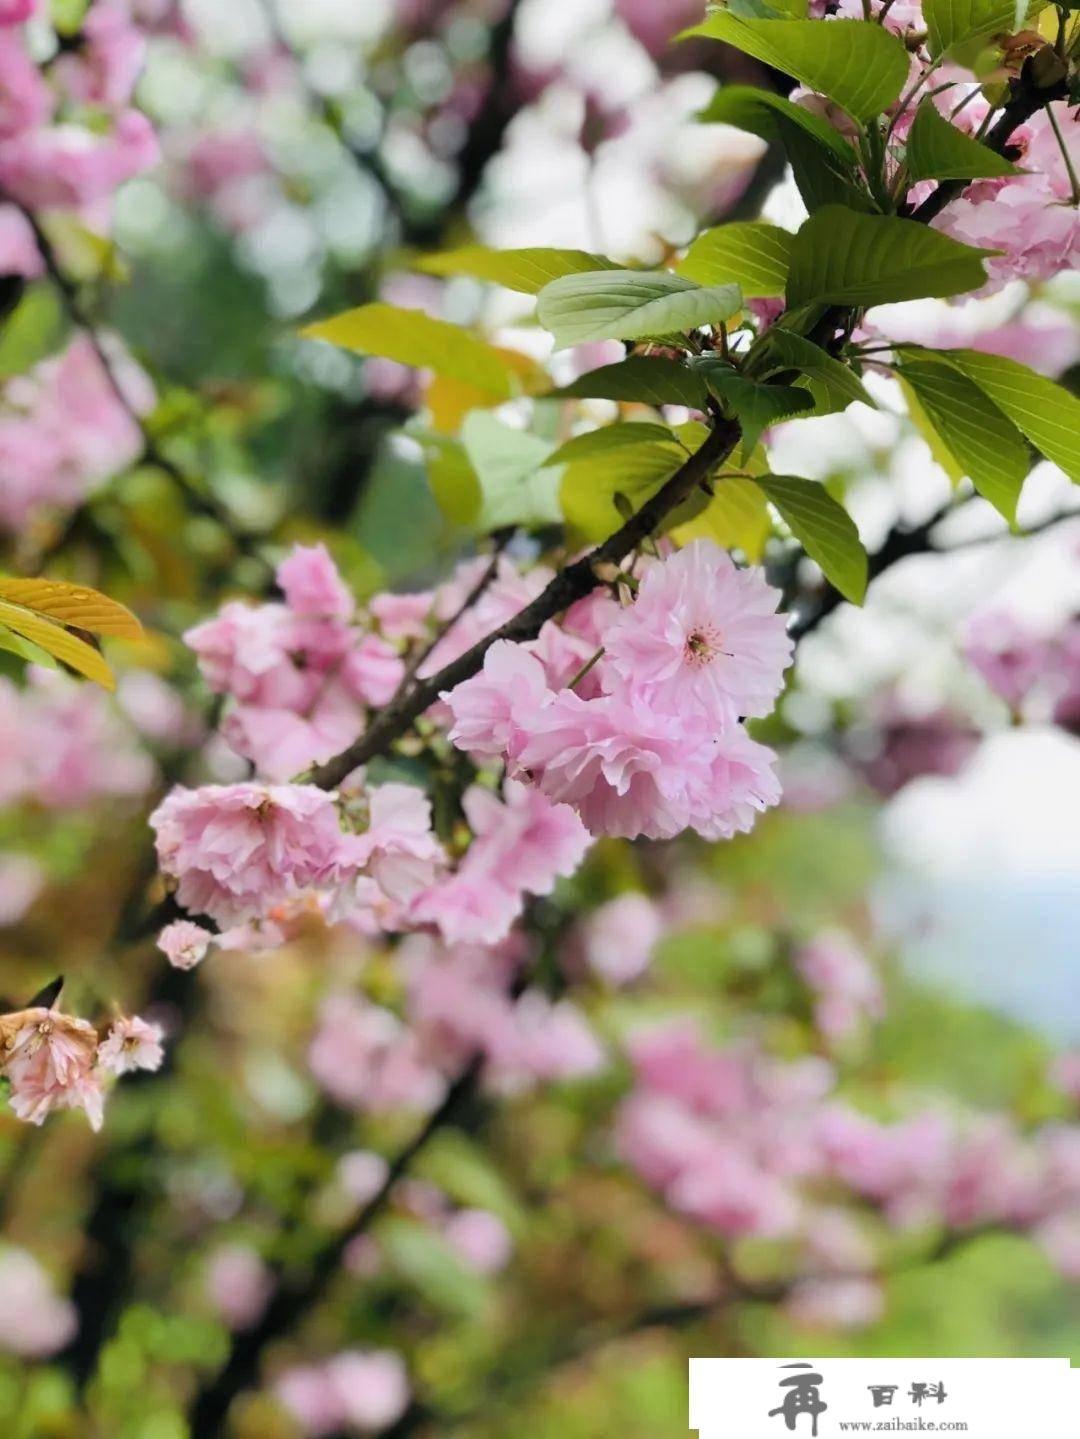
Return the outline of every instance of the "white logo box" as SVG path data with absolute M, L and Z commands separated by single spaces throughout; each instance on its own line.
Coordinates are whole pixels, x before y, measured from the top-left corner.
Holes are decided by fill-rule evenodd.
M 815 1358 L 798 1356 L 790 1359 L 740 1359 L 696 1358 L 690 1360 L 690 1428 L 702 1439 L 811 1439 L 837 1439 L 846 1434 L 870 1433 L 889 1434 L 935 1433 L 964 1434 L 969 1439 L 1077 1439 L 1080 1434 L 1080 1369 L 1071 1368 L 1069 1359 Z

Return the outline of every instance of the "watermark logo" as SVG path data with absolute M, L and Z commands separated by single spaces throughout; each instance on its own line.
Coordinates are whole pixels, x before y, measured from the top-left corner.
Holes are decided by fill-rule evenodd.
M 834 1439 L 843 1434 L 961 1433 L 973 1439 L 1014 1439 L 1038 1417 L 1040 1439 L 1074 1439 L 1080 1429 L 1080 1369 L 1073 1370 L 1068 1359 L 838 1359 L 822 1360 L 690 1360 L 690 1426 L 703 1439 L 768 1439 L 783 1439 L 784 1432 L 812 1439 Z

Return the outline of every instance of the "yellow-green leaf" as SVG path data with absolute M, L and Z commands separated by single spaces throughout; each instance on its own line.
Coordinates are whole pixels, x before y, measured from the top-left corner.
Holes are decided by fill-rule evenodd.
M 140 622 L 125 606 L 89 587 L 51 579 L 28 579 L 0 577 L 0 598 L 45 616 L 61 624 L 97 634 L 136 639 L 141 637 L 143 632 Z
M 79 673 L 110 690 L 115 689 L 115 680 L 110 668 L 99 651 L 51 620 L 5 600 L 0 600 L 0 625 L 32 642 Z
M 868 559 L 857 530 L 849 515 L 828 493 L 821 484 L 804 478 L 771 474 L 755 480 L 808 554 L 820 567 L 827 578 L 845 598 L 856 604 L 862 604 L 868 581 Z
M 309 325 L 300 332 L 303 338 L 320 339 L 357 353 L 379 356 L 467 383 L 501 399 L 513 398 L 522 387 L 512 368 L 492 346 L 458 326 L 414 310 L 408 310 L 380 302 L 366 305 Z
M 698 515 L 678 526 L 671 532 L 680 546 L 699 536 L 711 538 L 726 549 L 742 551 L 749 563 L 756 563 L 760 560 L 772 527 L 764 494 L 753 481 L 740 476 L 725 476 L 721 474 L 715 478 L 715 493 Z
M 726 10 L 716 10 L 685 35 L 720 39 L 836 101 L 853 117 L 866 122 L 884 111 L 899 95 L 909 73 L 909 56 L 901 40 L 878 24 L 857 20 L 785 20 L 741 18 Z
M 856 213 L 838 205 L 823 207 L 806 221 L 795 238 L 787 288 L 788 305 L 791 309 L 815 303 L 837 304 L 862 307 L 928 297 L 945 297 L 980 288 L 987 279 L 983 259 L 994 252 L 972 248 L 912 220 Z
M 682 276 L 666 271 L 633 271 L 617 270 L 565 276 L 547 285 L 539 294 L 538 315 L 541 324 L 552 333 L 558 349 L 601 339 L 631 340 L 672 335 L 729 320 L 742 306 L 742 295 L 737 285 L 701 286 Z
M 793 235 L 764 221 L 728 223 L 703 232 L 694 242 L 676 268 L 678 272 L 702 285 L 709 286 L 732 282 L 738 284 L 747 297 L 779 296 L 785 292 Z
M 499 284 L 511 290 L 534 295 L 553 280 L 569 274 L 618 269 L 619 265 L 605 257 L 574 249 L 534 248 L 500 250 L 478 245 L 471 245 L 421 258 L 417 263 L 417 269 L 441 276 L 469 276 Z
M 1066 389 L 1016 361 L 999 356 L 971 350 L 935 351 L 940 357 L 956 365 L 1013 423 L 1044 456 L 1059 466 L 1074 483 L 1080 483 L 1080 401 Z
M 995 178 L 1014 176 L 1022 173 L 1012 163 L 952 124 L 938 111 L 932 100 L 926 98 L 919 107 L 908 137 L 905 156 L 910 181 L 960 179 Z

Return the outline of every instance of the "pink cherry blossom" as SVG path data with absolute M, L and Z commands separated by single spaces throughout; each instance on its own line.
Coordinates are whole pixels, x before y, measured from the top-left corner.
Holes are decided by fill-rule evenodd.
M 366 1205 L 381 1189 L 389 1176 L 389 1165 L 382 1156 L 370 1151 L 357 1150 L 344 1155 L 338 1165 L 338 1180 L 349 1196 L 359 1205 Z
M 56 1009 L 32 1008 L 0 1017 L 0 1070 L 11 1083 L 10 1105 L 20 1119 L 39 1126 L 53 1109 L 83 1108 L 94 1130 L 101 1128 L 104 1100 L 101 1080 L 95 1070 L 99 1037 L 88 1022 L 62 1013 Z
M 780 593 L 767 584 L 759 570 L 738 570 L 726 552 L 710 540 L 696 540 L 663 561 L 653 561 L 644 572 L 635 603 L 620 613 L 603 635 L 608 664 L 633 692 L 654 696 L 670 710 L 698 709 L 720 723 L 733 723 L 742 717 L 768 715 L 782 688 L 784 670 L 789 666 L 794 645 L 786 633 L 786 617 L 775 613 Z
M 343 581 L 325 545 L 320 544 L 309 547 L 297 546 L 277 570 L 277 581 L 291 610 L 298 615 L 345 620 L 351 619 L 355 609 L 355 600 Z
M 206 955 L 215 937 L 211 930 L 187 920 L 178 920 L 167 925 L 158 936 L 157 945 L 174 967 L 185 970 L 191 969 L 198 965 Z
M 214 1307 L 230 1330 L 241 1331 L 248 1329 L 258 1322 L 274 1290 L 274 1282 L 269 1268 L 255 1250 L 245 1244 L 227 1244 L 215 1250 L 209 1261 L 206 1277 L 206 1288 Z
M 998 613 L 983 613 L 971 621 L 964 636 L 964 653 L 969 663 L 980 673 L 992 690 L 1014 710 L 1019 707 L 1042 677 L 1048 660 L 1048 647 L 1043 640 L 1010 615 Z
M 343 859 L 343 837 L 333 797 L 312 786 L 243 783 L 229 786 L 210 785 L 196 790 L 175 788 L 150 816 L 162 871 L 177 881 L 178 902 L 192 914 L 207 914 L 225 926 L 265 915 L 276 905 L 309 888 L 337 879 Z
M 864 1019 L 879 1020 L 885 1016 L 885 1000 L 881 983 L 865 956 L 848 936 L 838 931 L 826 931 L 799 948 L 795 956 L 795 965 L 802 978 L 815 994 L 815 1021 L 820 1032 L 830 1039 L 843 1039 L 859 1026 Z
M 500 1094 L 521 1092 L 537 1084 L 584 1078 L 601 1071 L 605 1062 L 605 1051 L 579 1008 L 567 1000 L 552 1002 L 538 992 L 529 991 L 518 999 L 507 1015 L 507 1021 L 488 1037 L 488 1062 L 485 1072 L 486 1081 Z
M 475 837 L 455 873 L 416 898 L 411 915 L 417 922 L 434 924 L 449 942 L 472 941 L 493 945 L 505 937 L 522 908 L 525 894 L 541 895 L 550 894 L 558 878 L 573 875 L 590 845 L 590 836 L 572 807 L 553 803 L 531 787 L 508 779 L 504 786 L 504 800 L 478 786 L 466 792 L 463 805 Z
M 89 338 L 80 335 L 60 354 L 45 361 L 28 374 L 9 380 L 3 390 L 4 405 L 0 415 L 0 460 L 8 477 L 0 491 L 0 527 L 21 530 L 38 512 L 75 505 L 102 482 L 139 458 L 145 444 L 135 416 L 144 414 L 154 405 L 154 390 L 145 374 L 110 336 L 102 340 L 127 403 L 122 406 Z
M 333 1383 L 341 1397 L 342 1408 L 347 1426 L 354 1426 L 365 1432 L 376 1433 L 391 1426 L 403 1415 L 409 1403 L 411 1392 L 406 1368 L 403 1360 L 398 1354 L 387 1351 L 345 1351 L 332 1359 L 327 1366 Z
M 29 130 L 0 142 L 0 185 L 17 201 L 32 210 L 80 209 L 108 199 L 122 183 L 156 164 L 160 154 L 157 138 L 150 121 L 140 112 L 128 109 L 117 118 L 111 131 L 100 135 L 82 126 L 66 123 L 46 129 Z
M 155 1071 L 161 1067 L 164 1056 L 162 1027 L 158 1024 L 146 1021 L 137 1016 L 120 1018 L 112 1024 L 106 1038 L 98 1048 L 98 1064 L 104 1071 L 118 1075 L 140 1070 Z
M 779 801 L 780 789 L 772 768 L 775 755 L 749 739 L 738 726 L 719 731 L 701 714 L 652 710 L 642 698 L 609 695 L 587 702 L 571 691 L 564 691 L 534 717 L 530 734 L 518 757 L 521 768 L 531 770 L 539 787 L 556 802 L 574 805 L 592 834 L 665 839 L 691 826 L 709 838 L 727 837 L 751 827 L 758 812 Z
M 368 610 L 377 623 L 382 634 L 392 641 L 420 639 L 426 634 L 434 603 L 434 595 L 430 590 L 412 593 L 384 593 L 374 596 L 368 603 Z
M 454 622 L 419 669 L 421 678 L 433 675 L 513 617 L 543 590 L 552 577 L 552 572 L 541 565 L 533 565 L 524 576 L 506 555 L 499 555 L 494 578 L 474 604 Z M 438 619 L 447 622 L 454 617 L 489 568 L 489 561 L 481 557 L 459 567 L 450 580 L 435 592 L 435 612 Z
M 74 1336 L 77 1330 L 77 1314 L 71 1302 L 56 1295 L 44 1269 L 30 1253 L 20 1248 L 5 1246 L 0 1251 L 0 1292 L 5 1297 L 0 1309 L 0 1351 L 30 1359 L 44 1358 L 61 1350 Z
M 369 790 L 369 826 L 367 831 L 348 840 L 346 846 L 350 863 L 367 871 L 388 898 L 401 905 L 406 905 L 434 882 L 438 873 L 447 864 L 447 857 L 431 826 L 431 805 L 422 791 L 411 785 L 389 783 Z
M 12 852 L 0 852 L 0 928 L 16 924 L 23 918 L 43 891 L 47 882 L 47 876 L 40 864 L 30 856 Z
M 51 116 L 54 104 L 53 98 L 39 68 L 31 58 L 21 37 L 9 32 L 0 33 L 0 140 L 43 125 Z
M 221 731 L 237 752 L 252 760 L 260 774 L 273 781 L 284 781 L 343 750 L 365 726 L 366 707 L 386 705 L 404 677 L 404 663 L 394 648 L 382 637 L 353 625 L 355 603 L 324 546 L 297 547 L 278 568 L 277 578 L 287 600 L 256 606 L 228 603 L 216 617 L 188 632 L 184 639 L 196 652 L 204 676 L 212 688 L 237 702 L 226 712 Z
M 1080 1208 L 1052 1216 L 1035 1229 L 1033 1237 L 1050 1262 L 1062 1277 L 1071 1283 L 1080 1282 Z
M 0 732 L 11 726 L 10 742 L 0 752 L 0 795 L 10 801 L 23 799 L 53 810 L 73 810 L 105 798 L 132 799 L 142 795 L 154 784 L 155 766 L 149 755 L 140 749 L 130 729 L 122 721 L 104 693 L 53 671 L 30 667 L 24 689 L 0 679 Z
M 1015 277 L 1038 282 L 1080 264 L 1080 212 L 1071 201 L 1071 181 L 1047 114 L 1042 110 L 1012 134 L 1012 143 L 1019 151 L 1018 165 L 1025 173 L 1012 178 L 977 181 L 949 203 L 931 223 L 965 244 L 1004 252 L 986 261 L 989 280 L 986 291 L 996 290 Z M 1080 163 L 1080 123 L 1066 102 L 1054 102 L 1052 110 L 1075 166 Z
M 274 1384 L 277 1396 L 309 1436 L 323 1436 L 347 1429 L 356 1429 L 366 1433 L 377 1433 L 393 1425 L 408 1408 L 411 1392 L 404 1362 L 399 1355 L 388 1351 L 344 1351 L 321 1364 L 296 1366 L 285 1371 Z
M 146 57 L 146 40 L 123 5 L 112 0 L 96 0 L 82 20 L 80 28 L 80 43 L 77 53 L 60 55 L 53 68 L 53 74 L 71 98 L 82 104 L 119 110 L 130 102 Z
M 14 205 L 0 203 L 0 273 L 22 276 L 27 279 L 39 278 L 44 272 L 44 261 L 38 248 L 36 238 L 26 217 Z M 0 523 L 3 523 L 3 515 L 0 511 Z
M 462 1209 L 450 1216 L 442 1226 L 443 1236 L 470 1268 L 481 1274 L 493 1275 L 505 1268 L 513 1252 L 513 1242 L 507 1227 L 497 1215 L 483 1209 Z
M 29 19 L 37 12 L 38 0 L 0 0 L 0 26 L 10 26 L 22 24 Z
M 425 1062 L 417 1036 L 389 1011 L 356 996 L 340 995 L 329 998 L 321 1008 L 319 1027 L 308 1051 L 308 1064 L 317 1081 L 337 1102 L 374 1114 L 400 1109 L 426 1111 L 436 1107 L 446 1090 L 442 1075 Z
M 654 949 L 663 931 L 662 916 L 658 906 L 644 894 L 629 891 L 599 907 L 583 922 L 581 939 L 586 962 L 592 971 L 611 984 L 622 985 L 636 980 L 648 970 Z
M 508 641 L 498 641 L 486 652 L 482 671 L 442 696 L 452 716 L 453 723 L 449 737 L 455 745 L 478 758 L 515 758 L 525 741 L 531 716 L 551 698 L 544 666 L 522 646 Z
M 703 16 L 700 0 L 668 0 L 661 4 L 654 0 L 615 0 L 615 11 L 637 40 L 654 56 L 660 55 L 680 31 L 699 22 Z
M 881 1319 L 885 1311 L 885 1296 L 880 1284 L 868 1278 L 837 1278 L 809 1279 L 796 1283 L 783 1306 L 789 1318 L 800 1327 L 818 1329 L 858 1329 L 868 1327 Z

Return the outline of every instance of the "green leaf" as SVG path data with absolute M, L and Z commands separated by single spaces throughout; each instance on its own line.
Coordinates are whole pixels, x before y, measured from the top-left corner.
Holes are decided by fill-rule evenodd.
M 722 86 L 698 119 L 705 123 L 726 123 L 783 147 L 805 206 L 812 213 L 826 203 L 838 203 L 861 210 L 877 208 L 861 183 L 857 153 L 827 120 L 777 94 L 745 86 Z
M 462 328 L 417 311 L 399 308 L 385 303 L 372 303 L 306 326 L 300 333 L 303 338 L 323 340 L 357 353 L 383 357 L 411 367 L 431 369 L 434 373 L 465 383 L 505 400 L 518 395 L 521 385 L 511 368 L 494 348 Z
M 917 222 L 890 217 L 858 214 L 837 206 L 826 206 L 807 220 L 796 237 L 787 289 L 789 309 L 817 302 L 861 307 L 925 297 L 945 297 L 977 289 L 986 282 L 983 258 L 993 252 L 971 248 Z
M 927 28 L 927 42 L 930 55 L 935 59 L 946 51 L 979 38 L 986 39 L 1000 33 L 1008 33 L 1022 28 L 1022 22 L 1017 24 L 1017 0 L 924 0 L 923 15 Z M 1021 13 L 1033 14 L 1043 7 L 1037 3 L 1033 5 L 1024 4 Z
M 778 227 L 762 222 L 736 222 L 705 231 L 691 245 L 686 255 L 677 265 L 677 272 L 700 284 L 708 286 L 730 283 L 737 283 L 746 297 L 778 296 L 784 294 L 793 236 Z
M 855 401 L 876 409 L 876 403 L 851 368 L 802 336 L 774 325 L 762 340 L 762 353 L 770 367 L 769 373 L 791 369 L 799 371 L 801 377 L 793 382 L 797 387 L 805 387 L 813 396 L 815 414 L 840 413 Z
M 379 1231 L 380 1246 L 392 1268 L 417 1289 L 425 1301 L 439 1310 L 453 1315 L 476 1316 L 482 1311 L 490 1287 L 476 1271 L 469 1268 L 443 1236 L 429 1225 L 393 1215 L 381 1223 Z
M 555 279 L 572 274 L 619 269 L 616 263 L 604 257 L 573 249 L 533 248 L 498 250 L 476 244 L 420 258 L 415 267 L 425 272 L 442 276 L 466 275 L 499 284 L 511 290 L 534 295 Z
M 698 537 L 712 538 L 725 549 L 742 551 L 749 563 L 760 561 L 773 526 L 764 494 L 752 480 L 740 475 L 726 474 L 722 468 L 714 479 L 714 493 L 700 513 L 673 529 L 673 537 L 681 546 Z M 752 475 L 766 475 L 769 469 L 764 450 L 758 449 L 742 467 Z
M 414 435 L 423 448 L 429 483 L 436 501 L 446 518 L 453 524 L 465 527 L 474 527 L 480 513 L 483 498 L 479 480 L 461 441 L 431 431 Z
M 789 20 L 741 19 L 726 11 L 714 11 L 698 26 L 684 33 L 718 39 L 789 75 L 840 104 L 855 119 L 866 121 L 882 113 L 900 94 L 909 74 L 909 56 L 901 40 L 877 24 L 858 20 Z
M 1015 165 L 951 124 L 937 109 L 932 100 L 926 99 L 919 107 L 908 138 L 906 155 L 909 177 L 912 182 L 928 179 L 970 179 L 1014 176 L 1021 173 Z
M 963 473 L 1010 524 L 1015 523 L 1017 501 L 1029 469 L 1028 449 L 1019 430 L 964 372 L 928 351 L 898 346 L 899 375 L 914 392 L 924 414 Z
M 624 402 L 641 402 L 657 407 L 670 404 L 701 410 L 706 404 L 706 389 L 701 378 L 680 361 L 660 356 L 632 356 L 623 361 L 601 367 L 587 373 L 568 385 L 552 393 L 551 398 L 593 398 Z
M 1061 468 L 1074 483 L 1080 483 L 1080 400 L 1062 387 L 1013 360 L 969 350 L 935 352 L 959 368 L 1015 425 L 1043 455 Z
M 687 452 L 669 427 L 652 423 L 626 422 L 614 424 L 576 436 L 564 444 L 548 458 L 547 463 L 552 466 L 605 457 L 635 446 L 663 444 L 670 445 L 678 460 L 686 457 Z
M 25 372 L 58 348 L 67 325 L 59 295 L 50 283 L 44 280 L 29 286 L 0 328 L 0 380 Z
M 844 597 L 856 604 L 862 604 L 868 581 L 868 559 L 854 523 L 846 512 L 819 483 L 798 477 L 770 475 L 755 480 L 810 557 L 819 565 L 826 577 Z
M 603 541 L 621 525 L 625 517 L 616 498 L 620 495 L 635 511 L 664 484 L 686 460 L 686 452 L 669 440 L 626 446 L 618 451 L 602 453 L 566 465 L 560 488 L 561 509 L 567 523 L 579 536 L 591 542 Z M 672 515 L 670 523 L 676 524 L 684 515 Z
M 933 460 L 945 471 L 954 488 L 962 482 L 965 472 L 945 443 L 921 403 L 917 394 L 898 371 L 896 377 L 901 388 L 909 417 L 930 450 Z
M 462 430 L 464 450 L 478 478 L 482 496 L 477 525 L 484 531 L 518 525 L 540 525 L 558 523 L 563 519 L 558 497 L 561 474 L 557 469 L 546 468 L 553 447 L 549 443 L 523 431 L 510 427 L 482 410 L 468 415 Z
M 710 390 L 721 402 L 727 412 L 734 415 L 739 421 L 743 436 L 742 455 L 749 456 L 756 447 L 763 431 L 770 426 L 812 409 L 814 404 L 813 398 L 806 390 L 784 385 L 767 385 L 750 379 L 723 362 L 710 358 L 700 361 L 700 369 Z
M 691 280 L 667 271 L 607 271 L 563 277 L 550 283 L 539 294 L 538 314 L 541 324 L 553 334 L 558 349 L 601 339 L 633 340 L 681 333 L 730 319 L 742 306 L 742 295 L 737 285 L 702 287 Z

